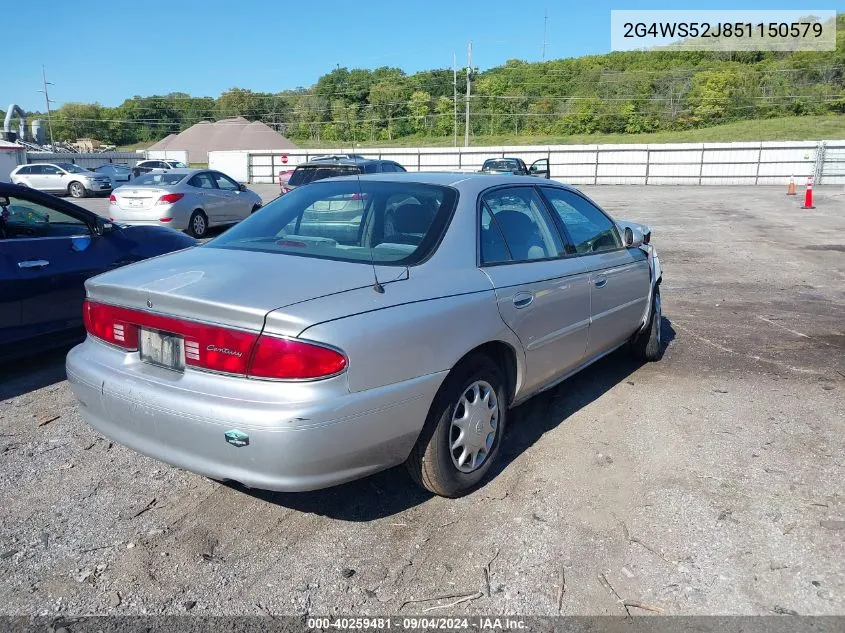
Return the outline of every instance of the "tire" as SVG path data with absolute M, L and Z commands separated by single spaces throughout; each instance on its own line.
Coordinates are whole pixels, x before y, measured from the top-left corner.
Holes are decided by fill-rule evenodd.
M 405 465 L 413 479 L 424 488 L 439 496 L 454 498 L 468 494 L 483 481 L 498 454 L 507 419 L 507 398 L 502 370 L 488 356 L 479 354 L 467 358 L 452 370 L 435 397 L 420 436 Z M 451 446 L 463 436 L 467 442 L 452 450 Z M 461 419 L 469 426 L 463 431 L 459 430 Z M 487 411 L 493 411 L 490 402 L 496 407 L 489 419 L 485 419 Z M 461 459 L 468 455 L 461 467 Z M 467 404 L 477 406 L 468 409 Z
M 251 211 L 251 214 L 253 214 L 258 211 L 261 207 L 261 205 L 254 205 Z
M 187 232 L 193 237 L 199 239 L 204 237 L 208 230 L 208 219 L 205 213 L 200 210 L 195 210 L 191 215 L 189 220 Z
M 72 181 L 68 186 L 68 192 L 72 198 L 84 198 L 87 196 L 87 192 L 85 188 L 81 183 L 77 181 Z
M 636 336 L 632 342 L 632 352 L 635 358 L 644 362 L 651 362 L 659 360 L 662 354 L 662 338 L 661 334 L 662 316 L 662 303 L 660 295 L 660 289 L 657 285 L 654 294 L 647 328 Z

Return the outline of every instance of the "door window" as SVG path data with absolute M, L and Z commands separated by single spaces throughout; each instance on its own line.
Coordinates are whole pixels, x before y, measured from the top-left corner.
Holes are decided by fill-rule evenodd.
M 85 221 L 68 214 L 22 198 L 10 197 L 10 205 L 0 208 L 0 239 L 10 239 L 77 236 L 89 234 L 90 230 Z
M 49 175 L 59 175 L 63 173 L 59 168 L 52 165 L 41 165 L 41 173 Z
M 612 221 L 599 209 L 581 196 L 567 190 L 547 187 L 543 187 L 542 191 L 555 211 L 569 236 L 577 254 L 586 254 L 610 251 L 622 248 L 622 243 Z
M 239 185 L 235 182 L 223 174 L 219 173 L 214 173 L 213 176 L 216 182 L 218 188 L 222 190 L 233 191 L 239 191 L 240 189 Z
M 214 180 L 210 173 L 204 172 L 195 175 L 189 182 L 191 186 L 207 189 L 215 189 L 216 187 Z
M 482 199 L 482 211 L 486 210 L 489 218 L 487 227 L 488 233 L 484 233 L 484 216 L 482 212 L 482 264 L 501 261 L 502 253 L 500 247 L 495 246 L 495 234 L 489 233 L 494 224 L 504 239 L 511 261 L 517 262 L 546 259 L 559 256 L 563 251 L 563 243 L 546 211 L 543 203 L 532 187 L 514 187 L 494 190 L 484 195 Z M 487 255 L 494 258 L 489 261 L 485 260 L 484 239 L 488 240 Z

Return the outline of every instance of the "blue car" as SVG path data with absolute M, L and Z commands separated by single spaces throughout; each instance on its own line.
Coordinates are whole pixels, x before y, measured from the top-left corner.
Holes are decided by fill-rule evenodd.
M 75 342 L 84 337 L 82 305 L 85 296 L 84 281 L 94 275 L 150 257 L 195 246 L 198 242 L 186 235 L 168 228 L 151 226 L 121 226 L 65 200 L 18 185 L 0 183 L 0 362 Z

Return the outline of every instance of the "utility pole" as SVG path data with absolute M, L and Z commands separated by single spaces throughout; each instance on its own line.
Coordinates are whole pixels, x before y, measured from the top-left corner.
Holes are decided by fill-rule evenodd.
M 55 150 L 55 144 L 54 144 L 51 120 L 50 100 L 48 94 L 47 85 L 55 85 L 51 82 L 47 82 L 46 77 L 46 70 L 44 64 L 42 67 L 43 89 L 38 91 L 44 93 L 47 111 L 48 121 L 48 127 L 51 145 Z
M 546 54 L 547 34 L 547 27 L 548 17 L 547 8 L 544 11 L 544 28 L 542 50 L 542 59 L 544 62 Z
M 454 131 L 454 146 L 457 147 L 458 143 L 458 135 L 457 111 L 458 113 L 457 104 L 457 79 L 456 56 L 453 52 L 453 99 L 454 119 L 454 123 L 453 127 Z
M 466 71 L 467 76 L 466 97 L 465 124 L 465 146 L 469 148 L 470 126 L 470 108 L 471 86 L 471 82 L 473 77 L 472 58 L 472 41 L 470 40 L 468 44 L 468 63 Z

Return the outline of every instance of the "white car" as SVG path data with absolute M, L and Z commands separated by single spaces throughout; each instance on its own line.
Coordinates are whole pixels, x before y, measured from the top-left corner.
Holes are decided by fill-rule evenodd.
M 123 165 L 109 163 L 98 166 L 92 170 L 95 172 L 109 177 L 112 183 L 113 187 L 119 186 L 119 183 L 127 183 L 132 177 L 132 169 Z
M 10 173 L 11 183 L 50 193 L 63 193 L 68 194 L 75 198 L 83 198 L 89 195 L 111 192 L 112 188 L 111 180 L 107 175 L 99 174 L 71 163 L 38 163 L 19 166 Z
M 181 161 L 166 159 L 168 160 L 146 160 L 138 162 L 132 169 L 132 177 L 135 178 L 142 174 L 154 172 L 158 173 L 168 171 L 172 169 L 181 169 L 189 167 Z

